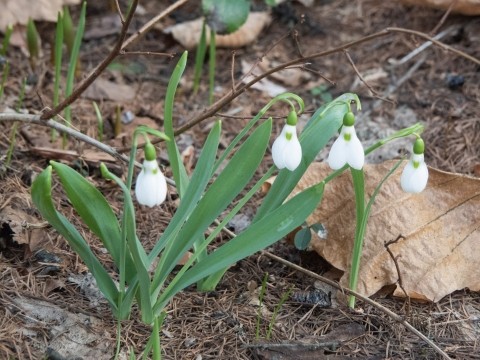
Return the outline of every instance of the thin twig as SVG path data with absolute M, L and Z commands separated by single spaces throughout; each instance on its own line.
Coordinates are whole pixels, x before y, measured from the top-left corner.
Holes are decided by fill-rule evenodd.
M 125 19 L 122 12 L 120 7 L 119 2 L 118 0 L 114 0 L 116 9 L 121 21 L 121 24 L 124 25 L 125 23 Z
M 341 286 L 341 285 L 336 282 L 319 275 L 313 272 L 273 254 L 267 251 L 261 251 L 262 254 L 276 261 L 300 272 L 325 283 L 343 292 L 354 296 L 358 299 L 375 307 L 383 312 L 396 321 L 403 325 L 414 334 L 424 341 L 445 359 L 452 359 L 443 350 L 422 333 L 400 316 L 382 305 L 357 292 Z
M 398 242 L 401 239 L 405 239 L 404 236 L 400 235 L 395 239 L 391 240 L 385 243 L 384 245 L 392 260 L 396 269 L 398 277 L 398 283 L 405 296 L 407 300 L 407 307 L 406 311 L 407 317 L 409 317 L 410 311 L 410 307 L 411 303 L 410 298 L 403 285 L 403 282 L 399 265 L 397 260 L 400 256 L 401 255 L 395 256 L 389 247 L 391 245 Z
M 153 18 L 145 24 L 124 42 L 121 48 L 122 50 L 126 48 L 133 43 L 137 41 L 160 20 L 175 10 L 189 1 L 190 0 L 179 0 L 171 5 L 159 14 Z
M 426 41 L 426 42 L 419 46 L 399 60 L 393 59 L 389 59 L 388 62 L 393 66 L 398 66 L 403 64 L 407 62 L 425 50 L 433 44 L 431 41 Z M 449 27 L 443 31 L 434 36 L 433 39 L 438 40 L 439 40 L 454 30 L 458 30 L 458 25 L 454 25 Z
M 449 51 L 474 63 L 480 65 L 480 59 L 474 57 L 460 50 L 454 48 L 446 44 L 441 42 L 430 36 L 424 33 L 418 31 L 402 28 L 390 27 L 386 29 L 387 32 L 391 32 L 404 33 L 414 35 L 428 40 L 445 50 Z
M 0 121 L 17 121 L 34 124 L 54 129 L 61 133 L 65 133 L 70 136 L 75 138 L 85 143 L 89 144 L 110 155 L 119 160 L 128 164 L 130 160 L 128 156 L 121 154 L 113 148 L 70 127 L 64 125 L 51 119 L 42 121 L 41 116 L 37 115 L 14 113 L 0 113 Z M 175 185 L 174 180 L 167 178 L 168 183 L 173 186 Z M 135 162 L 135 167 L 141 168 L 142 164 Z
M 76 100 L 93 82 L 107 67 L 127 46 L 137 40 L 157 22 L 164 17 L 188 1 L 189 0 L 180 0 L 170 6 L 158 15 L 145 24 L 141 29 L 127 39 L 125 40 L 129 26 L 133 18 L 139 0 L 133 0 L 130 6 L 130 9 L 126 19 L 123 22 L 119 37 L 114 47 L 107 56 L 74 90 L 70 96 L 65 99 L 57 106 L 51 110 L 47 111 L 41 115 L 41 120 L 51 119 Z M 172 54 L 165 54 L 171 58 Z M 158 55 L 162 53 L 157 53 Z
M 231 91 L 218 100 L 208 108 L 187 120 L 186 124 L 175 130 L 175 135 L 181 134 L 204 120 L 212 116 L 227 104 L 244 92 L 254 84 L 267 77 L 287 67 L 301 63 L 310 60 L 330 55 L 375 39 L 397 33 L 402 33 L 411 34 L 431 41 L 438 46 L 444 49 L 452 52 L 459 56 L 467 59 L 475 63 L 480 65 L 480 60 L 464 52 L 451 47 L 441 42 L 436 40 L 424 33 L 407 29 L 394 27 L 390 27 L 357 40 L 355 40 L 335 48 L 328 50 L 316 53 L 292 60 L 274 67 L 251 80 L 250 82 L 240 85 L 233 93 Z
M 300 57 L 303 58 L 304 56 L 303 52 L 301 51 L 300 44 L 298 38 L 299 34 L 297 30 L 295 29 L 292 33 L 292 35 L 297 52 Z
M 272 68 L 257 76 L 247 83 L 242 84 L 238 86 L 235 92 L 230 92 L 225 95 L 199 114 L 195 115 L 187 121 L 185 125 L 182 126 L 175 131 L 175 135 L 181 134 L 204 120 L 212 116 L 227 104 L 244 92 L 254 84 L 274 73 L 275 73 L 288 67 L 294 65 L 313 59 L 333 54 L 356 45 L 373 40 L 374 39 L 385 36 L 390 34 L 390 32 L 386 30 L 381 31 L 335 48 L 292 60 Z
M 152 51 L 129 51 L 121 50 L 119 53 L 119 55 L 124 56 L 139 55 L 154 56 L 160 56 L 173 58 L 177 54 L 173 53 L 151 52 Z
M 432 35 L 436 34 L 440 27 L 441 27 L 448 17 L 453 9 L 456 5 L 458 1 L 459 0 L 452 0 L 448 8 L 438 23 L 430 33 Z
M 347 58 L 347 59 L 358 77 L 363 84 L 369 89 L 371 93 L 379 99 L 388 102 L 394 105 L 394 101 L 388 98 L 383 97 L 376 91 L 373 88 L 364 78 L 359 71 L 350 55 L 346 49 L 343 51 Z
M 299 67 L 305 71 L 312 73 L 318 76 L 323 79 L 329 83 L 333 86 L 336 86 L 336 82 L 328 78 L 319 71 L 308 67 L 309 64 L 307 63 L 302 65 Z
M 129 12 L 125 21 L 122 26 L 118 39 L 114 47 L 105 59 L 75 88 L 71 95 L 66 98 L 62 102 L 52 109 L 45 112 L 40 116 L 41 120 L 51 119 L 57 115 L 68 106 L 72 104 L 93 82 L 107 67 L 117 56 L 122 48 L 123 43 L 127 34 L 127 31 L 132 19 L 139 0 L 133 0 Z

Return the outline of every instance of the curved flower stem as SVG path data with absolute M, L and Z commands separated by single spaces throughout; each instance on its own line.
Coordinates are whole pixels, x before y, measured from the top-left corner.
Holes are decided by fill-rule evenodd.
M 361 230 L 365 215 L 365 188 L 364 173 L 363 169 L 357 170 L 352 168 L 351 171 L 354 187 L 356 208 L 356 220 L 355 235 L 352 259 L 349 283 L 349 288 L 356 291 L 358 280 L 358 276 L 362 254 L 364 234 Z M 348 304 L 350 308 L 354 308 L 355 304 L 355 296 L 350 295 Z

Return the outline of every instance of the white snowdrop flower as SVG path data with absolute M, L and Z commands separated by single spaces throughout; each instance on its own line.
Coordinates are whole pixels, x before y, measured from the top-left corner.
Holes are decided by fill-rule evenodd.
M 427 166 L 424 161 L 424 143 L 422 139 L 418 138 L 414 145 L 414 150 L 411 158 L 405 167 L 402 173 L 401 180 L 401 186 L 404 191 L 410 193 L 419 193 L 423 191 L 427 185 L 428 179 L 429 174 Z
M 167 192 L 167 185 L 166 180 L 157 163 L 155 149 L 151 143 L 147 143 L 145 147 L 145 158 L 142 169 L 138 176 L 136 181 L 135 192 L 136 198 L 139 204 L 151 207 L 162 204 L 165 201 Z
M 296 130 L 297 116 L 294 110 L 287 116 L 287 122 L 278 138 L 274 142 L 272 146 L 272 157 L 275 165 L 280 169 L 286 168 L 291 171 L 294 171 L 300 164 L 302 157 L 302 151 L 300 143 L 298 139 Z
M 337 170 L 341 168 L 346 164 L 350 165 L 353 169 L 362 170 L 364 163 L 364 152 L 363 147 L 355 132 L 354 123 L 354 116 L 352 112 L 349 112 L 344 115 L 343 124 L 340 135 L 334 143 L 331 149 L 327 160 L 329 165 L 333 170 Z

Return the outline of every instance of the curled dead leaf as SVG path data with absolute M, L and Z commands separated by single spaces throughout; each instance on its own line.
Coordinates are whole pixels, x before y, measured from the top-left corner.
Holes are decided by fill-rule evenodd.
M 368 297 L 387 285 L 396 284 L 399 276 L 392 259 L 385 247 L 385 243 L 403 235 L 401 239 L 389 246 L 398 263 L 404 287 L 408 295 L 413 298 L 437 301 L 456 290 L 467 288 L 473 291 L 480 291 L 480 268 L 477 263 L 480 252 L 480 179 L 430 168 L 429 184 L 422 194 L 406 194 L 401 189 L 399 179 L 402 171 L 396 171 L 384 184 L 374 203 L 367 227 L 359 276 L 358 291 Z M 335 267 L 346 272 L 340 282 L 348 286 L 348 275 L 352 251 L 355 226 L 355 206 L 350 174 L 346 172 L 326 185 L 322 203 L 307 220 L 308 224 L 322 223 L 328 232 L 326 239 L 313 236 L 311 246 Z M 367 200 L 381 180 L 394 165 L 394 160 L 382 164 L 365 166 L 366 192 Z M 324 179 L 331 171 L 326 164 L 314 163 L 309 168 L 292 195 Z M 404 296 L 403 291 L 397 286 L 394 295 Z
M 217 47 L 238 48 L 245 46 L 253 42 L 259 35 L 263 28 L 269 25 L 271 21 L 270 13 L 266 12 L 251 12 L 248 17 L 247 20 L 238 30 L 231 34 L 225 35 L 216 35 L 215 39 Z M 165 29 L 164 32 L 169 33 L 184 47 L 187 49 L 191 49 L 195 48 L 199 41 L 201 33 L 203 21 L 203 17 L 195 20 L 181 23 Z M 207 25 L 207 43 L 209 43 L 209 29 Z

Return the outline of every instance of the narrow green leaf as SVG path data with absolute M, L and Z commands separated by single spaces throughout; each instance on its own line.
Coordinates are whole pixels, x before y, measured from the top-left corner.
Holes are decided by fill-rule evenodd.
M 199 87 L 201 76 L 203 65 L 205 58 L 207 45 L 206 38 L 206 23 L 204 19 L 202 26 L 202 30 L 199 42 L 196 53 L 194 71 L 194 79 L 193 90 L 196 95 Z
M 323 182 L 303 191 L 252 225 L 246 230 L 210 254 L 203 260 L 195 265 L 185 273 L 181 280 L 168 293 L 162 294 L 165 302 L 179 291 L 199 280 L 257 252 L 273 244 L 298 226 L 302 224 L 319 203 L 323 194 Z M 157 311 L 162 307 L 163 303 L 157 303 L 154 310 Z
M 59 91 L 61 75 L 62 54 L 63 40 L 64 31 L 63 28 L 63 20 L 61 12 L 59 12 L 57 18 L 56 30 L 55 35 L 54 63 L 55 68 L 54 85 L 54 94 L 53 103 L 54 107 L 58 105 L 59 101 Z
M 175 214 L 169 223 L 163 234 L 157 242 L 149 255 L 149 261 L 152 262 L 161 252 L 173 234 L 176 234 L 185 221 L 190 215 L 195 208 L 211 177 L 212 170 L 215 160 L 221 133 L 221 122 L 217 121 L 210 132 L 205 142 L 194 171 L 191 178 L 191 186 L 189 186 Z
M 159 282 L 154 284 L 155 289 L 161 285 L 166 277 L 178 262 L 188 249 L 192 247 L 194 241 L 198 239 L 204 233 L 207 228 L 232 201 L 247 184 L 254 174 L 264 156 L 271 132 L 272 121 L 266 121 L 256 129 L 238 150 L 217 178 L 208 189 L 204 196 L 199 202 L 176 238 L 170 242 L 165 252 L 162 256 L 157 271 L 160 277 Z
M 96 279 L 99 288 L 110 304 L 115 314 L 117 314 L 118 291 L 114 283 L 106 270 L 94 255 L 87 243 L 76 229 L 64 216 L 57 212 L 53 204 L 51 194 L 51 183 L 52 167 L 50 166 L 37 176 L 32 185 L 32 200 L 41 214 L 68 242 L 74 251 L 79 255 Z
M 11 36 L 13 32 L 13 26 L 10 24 L 9 24 L 6 29 L 4 34 L 4 38 L 2 43 L 2 47 L 0 51 L 0 55 L 2 56 L 6 56 L 10 43 Z
M 187 173 L 183 163 L 177 146 L 174 140 L 173 113 L 175 93 L 183 73 L 185 69 L 188 55 L 188 51 L 185 51 L 176 66 L 168 84 L 165 101 L 164 110 L 164 126 L 165 134 L 173 141 L 166 141 L 167 151 L 178 194 L 182 198 L 187 188 L 189 181 Z
M 61 183 L 65 190 L 67 196 L 78 214 L 91 231 L 100 239 L 105 247 L 111 255 L 117 267 L 120 265 L 120 248 L 122 241 L 120 225 L 114 212 L 101 192 L 77 172 L 68 166 L 57 162 L 51 161 L 51 165 L 59 177 Z M 135 274 L 135 268 L 131 257 L 127 255 L 126 262 L 126 273 L 127 283 L 131 280 Z
M 136 272 L 139 288 L 139 298 L 142 320 L 145 324 L 150 324 L 154 321 L 152 309 L 150 286 L 150 277 L 148 272 L 149 264 L 145 251 L 137 237 L 136 232 L 136 222 L 133 202 L 129 190 L 123 181 L 104 167 L 101 174 L 116 182 L 118 186 L 122 189 L 124 197 L 124 202 L 122 224 L 122 238 L 125 237 L 128 245 L 128 248 L 132 257 Z M 137 286 L 137 281 L 136 281 L 129 286 Z M 127 299 L 127 305 L 129 305 L 130 299 Z M 122 312 L 125 308 L 121 307 Z
M 65 94 L 65 98 L 71 95 L 73 91 L 74 80 L 76 68 L 78 61 L 80 49 L 85 27 L 86 9 L 87 2 L 84 1 L 81 9 L 78 27 L 70 54 L 69 65 L 67 73 L 66 85 Z M 65 119 L 67 124 L 70 125 L 71 123 L 71 107 L 67 106 L 65 109 Z M 66 134 L 64 134 L 63 139 L 63 146 L 66 147 L 67 141 Z M 66 18 L 66 14 L 64 15 L 64 22 Z M 64 32 L 65 30 L 65 22 L 64 24 Z
M 358 277 L 362 255 L 365 233 L 369 216 L 375 199 L 384 183 L 399 167 L 403 160 L 399 160 L 392 168 L 376 187 L 366 207 L 362 210 L 358 209 L 357 211 L 362 211 L 360 220 L 357 216 L 357 225 L 355 233 L 355 238 L 352 257 L 352 264 L 350 274 L 349 285 L 350 289 L 356 291 L 358 281 Z M 352 168 L 352 176 L 354 181 L 355 193 L 364 189 L 364 176 L 363 171 L 354 170 L 359 173 L 354 173 Z M 349 307 L 354 308 L 355 304 L 355 297 L 351 294 L 349 300 Z M 359 202 L 364 201 L 364 194 L 359 194 Z M 357 200 L 357 194 L 356 196 L 356 202 Z
M 209 56 L 209 104 L 212 104 L 214 101 L 214 93 L 215 79 L 216 57 L 216 40 L 215 31 L 211 30 L 210 33 Z

